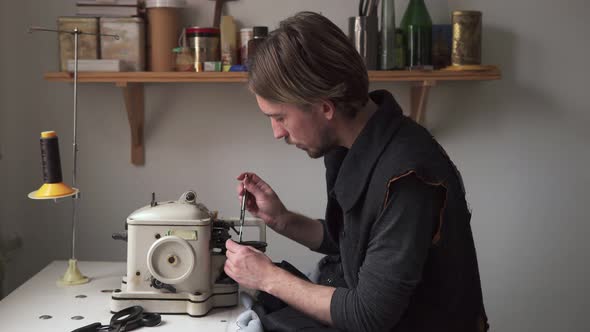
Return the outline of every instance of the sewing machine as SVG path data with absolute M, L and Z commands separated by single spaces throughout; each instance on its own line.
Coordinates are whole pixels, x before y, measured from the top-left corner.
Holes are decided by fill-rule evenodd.
M 116 239 L 127 240 L 127 268 L 120 290 L 113 291 L 109 310 L 115 312 L 134 305 L 140 305 L 148 312 L 175 314 L 187 314 L 194 317 L 204 316 L 213 308 L 235 306 L 238 302 L 238 284 L 224 273 L 223 269 L 226 258 L 225 241 L 231 237 L 229 231 L 239 224 L 238 218 L 222 220 L 197 201 L 197 194 L 193 191 L 187 191 L 176 201 L 156 202 L 153 193 L 151 203 L 133 212 L 126 220 L 127 232 L 112 235 Z M 260 219 L 246 218 L 244 226 L 259 226 L 259 241 L 250 241 L 246 243 L 254 246 L 263 251 L 266 246 L 265 225 Z

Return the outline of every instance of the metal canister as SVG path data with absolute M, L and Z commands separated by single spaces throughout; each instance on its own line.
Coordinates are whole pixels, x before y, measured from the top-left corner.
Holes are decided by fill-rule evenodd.
M 79 59 L 99 59 L 99 45 L 97 33 L 99 33 L 98 18 L 94 17 L 59 17 L 57 20 L 57 24 L 58 30 L 67 31 L 73 31 L 76 27 L 80 31 L 92 34 L 83 34 L 79 36 L 78 55 Z M 74 58 L 74 39 L 73 34 L 62 32 L 58 34 L 59 45 L 60 65 L 60 71 L 67 71 L 67 61 Z
M 378 61 L 378 20 L 377 16 L 358 16 L 349 18 L 349 31 L 348 35 L 355 48 L 359 53 L 362 59 L 363 59 L 368 70 L 376 70 Z
M 186 28 L 186 37 L 189 42 L 189 47 L 193 50 L 195 57 L 195 71 L 200 72 L 204 70 L 204 62 L 217 62 L 221 61 L 220 48 L 220 29 L 216 28 L 188 27 L 190 28 Z
M 453 36 L 452 49 L 452 65 L 458 66 L 463 65 L 481 65 L 481 53 L 482 15 L 481 11 L 454 11 L 452 14 Z
M 100 17 L 99 22 L 99 29 L 100 33 L 117 35 L 121 38 L 116 39 L 108 36 L 101 36 L 100 41 L 101 59 L 119 59 L 122 63 L 123 71 L 144 71 L 146 66 L 145 55 L 146 51 L 145 42 L 145 24 L 143 19 L 139 17 Z

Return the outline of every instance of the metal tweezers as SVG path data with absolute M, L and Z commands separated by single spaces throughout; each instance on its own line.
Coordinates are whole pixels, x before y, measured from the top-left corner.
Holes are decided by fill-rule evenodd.
M 241 244 L 242 240 L 243 228 L 246 210 L 246 200 L 247 192 L 245 186 L 245 181 L 247 180 L 247 176 L 246 174 L 243 184 L 242 182 L 243 188 L 243 193 L 241 202 L 240 217 L 239 241 Z

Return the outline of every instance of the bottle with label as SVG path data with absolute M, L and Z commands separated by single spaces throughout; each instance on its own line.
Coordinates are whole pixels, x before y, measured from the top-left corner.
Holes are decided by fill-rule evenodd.
M 232 16 L 221 16 L 220 35 L 220 41 L 221 59 L 223 71 L 229 71 L 231 66 L 238 63 L 237 54 L 236 44 L 237 40 L 236 36 L 237 34 L 236 25 L 234 20 Z
M 394 69 L 401 70 L 405 68 L 406 46 L 403 29 L 399 28 L 395 28 L 395 42 Z
M 423 0 L 410 0 L 407 8 L 404 14 L 401 24 L 401 29 L 403 30 L 406 43 L 406 66 L 410 69 L 432 69 L 432 55 L 431 51 L 432 37 L 432 21 L 425 4 Z
M 248 41 L 248 62 L 250 62 L 256 51 L 256 49 L 260 43 L 262 43 L 268 34 L 268 27 L 264 26 L 257 26 L 253 27 L 253 39 L 252 39 Z
M 241 29 L 240 30 L 240 64 L 244 66 L 247 66 L 248 53 L 248 43 L 253 37 L 253 28 L 243 28 Z

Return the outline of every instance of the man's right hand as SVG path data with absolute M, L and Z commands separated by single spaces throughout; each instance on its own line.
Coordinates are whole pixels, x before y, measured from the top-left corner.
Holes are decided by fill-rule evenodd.
M 275 192 L 267 183 L 254 173 L 246 172 L 240 174 L 236 179 L 242 182 L 236 188 L 240 202 L 244 193 L 244 185 L 248 194 L 246 198 L 246 209 L 254 216 L 261 219 L 270 227 L 274 230 L 280 233 L 284 228 L 281 217 L 285 215 L 288 211 Z
M 254 216 L 261 219 L 276 232 L 293 240 L 313 250 L 319 248 L 323 239 L 323 227 L 320 222 L 287 210 L 273 189 L 256 174 L 248 172 L 240 174 L 236 179 L 243 182 L 248 193 L 246 201 L 246 209 Z M 241 182 L 237 187 L 237 191 L 240 201 L 244 193 L 243 186 Z

